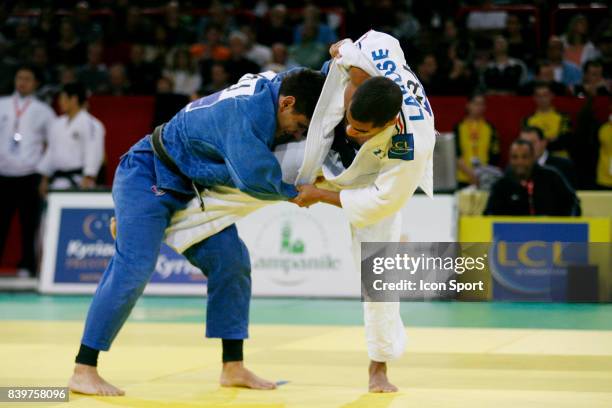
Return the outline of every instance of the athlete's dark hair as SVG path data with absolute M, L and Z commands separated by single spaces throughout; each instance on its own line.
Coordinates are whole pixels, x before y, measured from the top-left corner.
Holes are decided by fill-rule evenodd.
M 350 111 L 352 118 L 360 122 L 368 123 L 372 123 L 374 127 L 380 127 L 392 120 L 397 116 L 401 108 L 403 100 L 402 92 L 400 88 L 396 83 L 389 79 L 384 77 L 374 77 L 368 79 L 358 87 L 351 100 Z
M 295 104 L 294 109 L 297 114 L 304 114 L 309 120 L 312 116 L 322 90 L 325 79 L 324 75 L 317 71 L 306 69 L 298 70 L 294 73 L 289 73 L 282 81 L 280 89 L 280 95 L 287 96 L 291 96 L 295 97 Z
M 522 127 L 521 132 L 526 133 L 535 133 L 537 136 L 539 140 L 544 140 L 545 136 L 543 132 L 540 128 L 533 126 L 526 126 Z
M 83 84 L 78 82 L 72 82 L 66 84 L 62 86 L 60 93 L 65 93 L 69 97 L 77 96 L 79 105 L 82 105 L 87 99 L 87 90 Z

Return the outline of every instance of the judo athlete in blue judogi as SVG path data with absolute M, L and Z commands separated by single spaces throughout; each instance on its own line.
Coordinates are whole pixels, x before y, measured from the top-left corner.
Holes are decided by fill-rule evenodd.
M 280 165 L 271 151 L 274 145 L 303 138 L 323 85 L 324 77 L 318 72 L 302 70 L 281 77 L 269 78 L 259 75 L 246 75 L 235 85 L 220 92 L 190 103 L 168 122 L 135 144 L 121 159 L 115 175 L 112 191 L 117 222 L 116 251 L 100 281 L 89 310 L 73 376 L 69 382 L 70 390 L 81 393 L 103 395 L 123 395 L 123 391 L 105 381 L 97 373 L 97 358 L 100 350 L 108 350 L 154 271 L 164 233 L 174 213 L 185 208 L 199 189 L 218 185 L 235 187 L 254 197 L 266 200 L 288 200 L 298 195 L 295 186 L 283 183 Z M 221 385 L 269 389 L 276 385 L 254 375 L 242 365 L 242 340 L 247 337 L 248 313 L 251 285 L 248 251 L 232 226 L 192 248 L 187 255 L 190 261 L 208 275 L 208 303 L 207 336 L 223 339 L 223 367 Z

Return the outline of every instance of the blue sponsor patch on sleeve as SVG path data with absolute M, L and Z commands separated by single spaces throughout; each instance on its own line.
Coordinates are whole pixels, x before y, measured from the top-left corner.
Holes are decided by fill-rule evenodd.
M 414 160 L 414 139 L 413 134 L 409 133 L 410 134 L 399 134 L 392 137 L 391 145 L 388 151 L 388 155 L 389 159 Z

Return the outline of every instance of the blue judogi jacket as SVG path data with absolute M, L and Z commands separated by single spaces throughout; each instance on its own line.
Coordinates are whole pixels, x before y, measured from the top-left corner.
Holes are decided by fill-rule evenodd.
M 235 187 L 254 197 L 265 200 L 284 200 L 297 196 L 297 191 L 294 186 L 283 182 L 281 168 L 272 151 L 276 126 L 278 100 L 281 82 L 278 77 L 271 80 L 258 76 L 252 76 L 248 79 L 217 93 L 192 102 L 180 111 L 163 127 L 163 145 L 183 175 L 176 174 L 155 157 L 155 167 L 158 188 L 193 195 L 191 180 L 204 187 L 219 185 Z M 151 150 L 148 136 L 132 148 L 140 150 Z

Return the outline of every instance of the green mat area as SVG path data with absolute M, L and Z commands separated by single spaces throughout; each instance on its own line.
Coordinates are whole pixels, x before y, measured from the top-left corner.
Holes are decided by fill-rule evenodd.
M 571 329 L 612 330 L 612 304 L 521 303 L 507 302 L 404 302 L 401 306 L 404 323 L 408 326 L 431 327 L 535 328 L 552 329 Z M 362 303 L 358 300 L 287 298 L 257 298 L 251 302 L 251 324 L 283 324 L 362 325 Z M 72 320 L 83 321 L 92 296 L 44 296 L 31 293 L 0 293 L 0 320 Z M 193 323 L 204 322 L 206 307 L 205 298 L 189 297 L 164 297 L 148 296 L 140 299 L 130 317 L 131 321 Z

